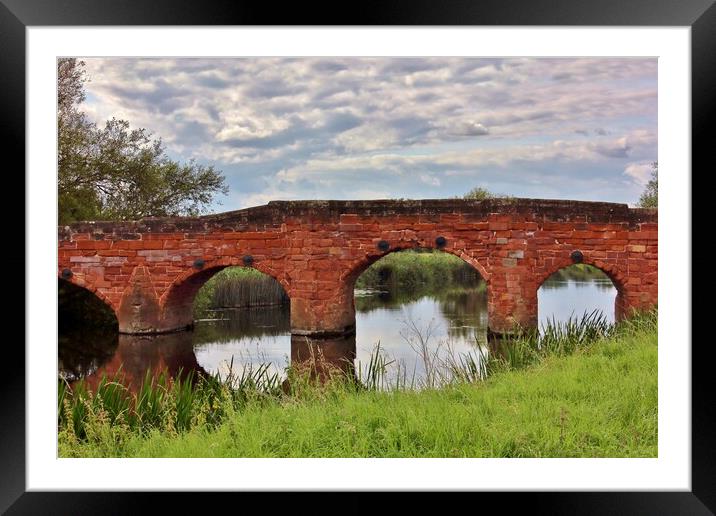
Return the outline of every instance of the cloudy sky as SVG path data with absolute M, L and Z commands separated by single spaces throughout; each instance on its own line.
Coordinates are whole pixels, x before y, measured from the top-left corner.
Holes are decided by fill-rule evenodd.
M 313 58 L 157 59 L 83 58 L 90 80 L 84 109 L 98 124 L 111 117 L 127 119 L 135 127 L 144 127 L 163 140 L 171 158 L 213 165 L 224 173 L 230 188 L 229 195 L 220 197 L 210 211 L 225 211 L 263 204 L 274 199 L 326 199 L 443 198 L 460 196 L 475 186 L 519 197 L 576 199 L 636 203 L 650 175 L 650 163 L 657 160 L 657 60 L 652 58 L 509 58 Z

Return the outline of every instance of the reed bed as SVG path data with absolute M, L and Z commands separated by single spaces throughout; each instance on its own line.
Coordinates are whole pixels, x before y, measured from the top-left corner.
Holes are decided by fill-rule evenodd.
M 199 290 L 194 302 L 194 310 L 195 316 L 199 317 L 208 310 L 215 309 L 246 308 L 283 305 L 288 304 L 290 300 L 280 283 L 273 278 L 254 269 L 245 267 L 228 267 L 215 275 Z
M 217 283 L 211 298 L 213 308 L 245 308 L 249 307 L 285 304 L 289 302 L 288 296 L 277 280 L 265 275 L 248 275 L 244 277 L 229 276 L 225 279 Z

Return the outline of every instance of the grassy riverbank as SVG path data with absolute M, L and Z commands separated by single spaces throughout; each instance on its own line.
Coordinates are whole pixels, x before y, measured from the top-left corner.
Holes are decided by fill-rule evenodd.
M 657 457 L 657 318 L 654 312 L 609 331 L 606 337 L 590 328 L 573 328 L 568 339 L 558 336 L 539 349 L 525 342 L 514 354 L 492 358 L 487 364 L 490 374 L 478 382 L 469 376 L 438 389 L 378 391 L 339 381 L 319 388 L 297 381 L 291 392 L 284 393 L 276 379 L 263 378 L 268 388 L 252 389 L 250 377 L 239 390 L 229 390 L 216 383 L 192 395 L 186 386 L 147 392 L 143 397 L 145 421 L 128 421 L 122 408 L 113 414 L 106 403 L 59 401 L 68 416 L 60 425 L 59 452 L 62 457 L 523 457 Z M 94 412 L 81 426 L 82 436 L 68 422 L 74 409 Z

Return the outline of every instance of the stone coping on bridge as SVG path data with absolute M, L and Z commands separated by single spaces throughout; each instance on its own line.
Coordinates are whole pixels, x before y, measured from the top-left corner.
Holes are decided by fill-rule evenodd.
M 627 222 L 631 225 L 658 222 L 658 210 L 651 208 L 631 208 L 626 204 L 603 202 L 518 198 L 495 198 L 484 200 L 446 199 L 398 200 L 321 200 L 271 201 L 265 205 L 238 210 L 194 217 L 149 217 L 134 221 L 83 221 L 57 227 L 60 241 L 75 233 L 94 233 L 96 238 L 103 237 L 102 233 L 111 233 L 122 239 L 138 239 L 142 233 L 229 231 L 247 231 L 251 226 L 262 225 L 262 229 L 280 229 L 282 224 L 295 217 L 310 217 L 318 221 L 339 220 L 341 215 L 351 214 L 366 217 L 392 217 L 406 215 L 423 217 L 426 222 L 443 214 L 460 214 L 465 222 L 483 220 L 491 214 L 524 214 L 532 220 L 536 219 L 553 222 L 581 222 L 594 223 Z

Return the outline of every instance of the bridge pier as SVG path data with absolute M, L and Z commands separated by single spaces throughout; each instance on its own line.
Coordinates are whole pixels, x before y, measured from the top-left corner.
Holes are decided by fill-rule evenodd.
M 523 274 L 515 272 L 503 272 L 498 269 L 491 276 L 488 291 L 488 335 L 498 337 L 511 335 L 520 330 L 535 329 L 538 324 L 538 313 L 537 284 L 530 272 L 525 270 Z
M 150 274 L 146 266 L 136 266 L 132 273 L 129 286 L 122 297 L 117 315 L 120 333 L 136 335 L 166 333 L 188 329 L 193 326 L 193 303 L 195 295 L 204 282 L 205 278 L 193 278 L 172 290 L 162 306 L 151 280 Z
M 120 333 L 129 334 L 144 334 L 157 333 L 161 327 L 161 310 L 157 296 L 151 282 L 150 274 L 145 266 L 136 266 L 133 271 L 130 280 L 129 286 L 122 297 L 116 316 L 118 321 Z
M 315 338 L 328 338 L 355 334 L 356 325 L 355 320 L 355 312 L 352 289 L 349 293 L 346 288 L 339 288 L 333 291 L 315 293 L 313 297 L 303 296 L 299 297 L 295 295 L 291 297 L 291 335 L 307 336 Z

